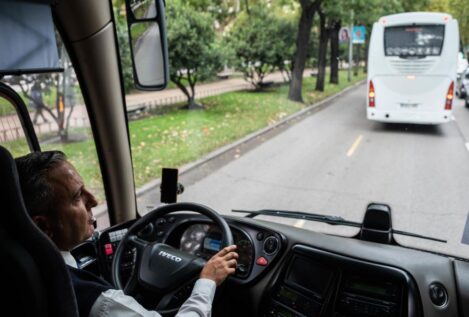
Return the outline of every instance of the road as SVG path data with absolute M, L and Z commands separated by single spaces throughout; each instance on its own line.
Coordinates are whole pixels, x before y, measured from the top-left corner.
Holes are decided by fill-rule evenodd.
M 361 222 L 368 202 L 387 202 L 392 208 L 393 228 L 448 240 L 447 244 L 396 235 L 396 241 L 406 245 L 469 258 L 469 246 L 461 244 L 462 237 L 469 209 L 469 153 L 466 145 L 469 138 L 469 112 L 460 100 L 455 101 L 454 121 L 438 126 L 392 125 L 368 121 L 365 116 L 365 97 L 366 89 L 363 85 L 339 98 L 325 109 L 307 117 L 299 122 L 245 150 L 241 147 L 231 154 L 231 158 L 211 167 L 207 166 L 181 176 L 181 181 L 185 186 L 185 192 L 178 197 L 179 201 L 191 201 L 205 204 L 224 214 L 232 214 L 231 209 L 245 209 L 252 210 L 270 208 L 302 211 L 341 216 L 349 220 Z M 276 221 L 322 232 L 344 235 L 354 235 L 358 229 L 288 219 L 268 218 Z M 142 196 L 139 200 L 148 205 L 148 197 L 158 197 L 155 191 Z

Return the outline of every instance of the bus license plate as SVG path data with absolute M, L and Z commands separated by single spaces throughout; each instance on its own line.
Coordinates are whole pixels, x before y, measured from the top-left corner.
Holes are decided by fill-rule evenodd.
M 401 108 L 416 108 L 418 107 L 418 103 L 400 103 Z

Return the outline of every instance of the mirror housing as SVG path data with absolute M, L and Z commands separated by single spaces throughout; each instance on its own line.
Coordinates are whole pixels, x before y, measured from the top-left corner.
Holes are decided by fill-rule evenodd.
M 167 86 L 169 79 L 169 69 L 165 17 L 165 7 L 164 0 L 126 0 L 126 11 L 133 69 L 134 81 L 136 88 L 140 90 L 162 90 Z

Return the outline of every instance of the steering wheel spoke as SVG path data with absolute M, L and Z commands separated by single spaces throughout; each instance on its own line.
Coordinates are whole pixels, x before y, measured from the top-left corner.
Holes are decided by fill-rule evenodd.
M 140 238 L 136 235 L 133 235 L 129 236 L 127 241 L 126 242 L 129 247 L 133 247 L 136 248 L 137 252 L 141 254 L 144 250 L 150 243 L 147 241 Z

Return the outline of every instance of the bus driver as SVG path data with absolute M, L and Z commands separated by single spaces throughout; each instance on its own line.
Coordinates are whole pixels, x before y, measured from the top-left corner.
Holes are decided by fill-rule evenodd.
M 132 297 L 125 295 L 122 290 L 114 289 L 112 285 L 95 275 L 87 271 L 78 269 L 77 264 L 70 252 L 74 247 L 91 237 L 94 231 L 93 220 L 91 208 L 97 205 L 95 197 L 86 188 L 82 179 L 72 164 L 68 162 L 64 153 L 56 150 L 46 152 L 35 152 L 16 159 L 16 163 L 25 204 L 32 219 L 43 232 L 47 234 L 60 250 L 65 261 L 69 268 L 77 299 L 80 316 L 161 316 L 156 312 L 147 310 Z M 177 316 L 210 316 L 211 308 L 216 286 L 221 284 L 227 277 L 235 272 L 238 255 L 235 251 L 236 246 L 232 245 L 221 250 L 210 259 L 203 268 L 190 296 L 181 307 Z

